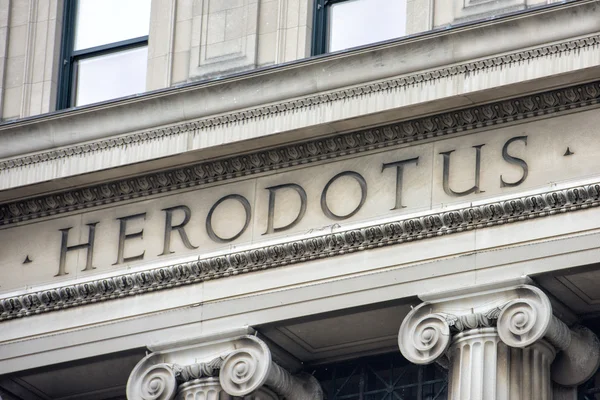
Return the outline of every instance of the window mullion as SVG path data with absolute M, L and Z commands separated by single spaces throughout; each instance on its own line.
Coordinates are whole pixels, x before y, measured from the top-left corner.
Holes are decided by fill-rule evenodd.
M 116 51 L 119 51 L 138 46 L 145 45 L 148 43 L 148 35 L 138 37 L 117 42 L 104 44 L 104 45 L 73 51 L 73 56 L 79 58 L 83 58 L 87 56 L 94 56 Z
M 73 53 L 74 40 L 75 30 L 74 23 L 76 12 L 76 0 L 65 0 L 63 11 L 62 25 L 63 33 L 61 47 L 61 52 L 59 74 L 58 80 L 59 84 L 57 103 L 57 109 L 66 108 L 70 106 L 70 99 L 72 78 L 71 79 L 74 60 Z

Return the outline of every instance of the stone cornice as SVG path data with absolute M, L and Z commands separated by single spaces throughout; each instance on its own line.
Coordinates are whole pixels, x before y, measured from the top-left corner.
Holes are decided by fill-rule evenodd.
M 0 300 L 0 321 L 47 312 L 159 290 L 245 273 L 335 256 L 444 235 L 554 215 L 598 206 L 600 202 L 600 182 L 544 193 L 450 211 L 437 212 L 415 218 L 406 218 L 380 224 L 248 250 L 210 258 L 97 280 L 79 284 L 74 284 L 7 298 Z
M 436 137 L 455 134 L 482 127 L 491 126 L 587 106 L 598 103 L 600 99 L 600 81 L 586 84 L 488 104 L 383 126 L 272 148 L 216 160 L 207 161 L 188 166 L 95 185 L 7 203 L 0 205 L 0 226 L 93 207 L 210 183 L 323 160 Z M 600 36 L 573 42 L 573 46 L 565 45 L 551 47 L 556 51 L 573 48 L 578 43 L 593 45 L 600 43 Z M 385 90 L 390 84 L 379 83 L 376 90 Z M 173 134 L 177 128 L 170 128 L 162 134 Z M 351 92 L 358 95 L 367 89 Z M 489 64 L 481 61 L 482 68 Z M 91 144 L 87 151 L 94 151 Z M 334 96 L 346 96 L 341 92 Z M 126 139 L 114 139 L 125 143 Z M 431 75 L 429 79 L 435 79 L 435 75 Z M 298 106 L 311 106 L 307 104 Z
M 467 26 L 461 26 L 342 52 L 251 71 L 241 75 L 183 85 L 130 98 L 83 107 L 37 117 L 0 124 L 0 160 L 7 161 L 69 148 L 125 137 L 128 142 L 133 134 L 163 130 L 206 119 L 217 123 L 208 127 L 174 133 L 143 140 L 13 167 L 0 171 L 0 186 L 2 202 L 133 175 L 250 150 L 261 145 L 277 146 L 297 140 L 341 132 L 445 110 L 590 81 L 597 78 L 599 46 L 572 45 L 573 41 L 597 36 L 600 31 L 600 8 L 596 0 L 576 0 Z M 381 90 L 372 88 L 380 83 L 415 77 L 414 82 Z M 317 96 L 329 97 L 322 106 L 302 107 L 301 103 Z M 334 100 L 329 95 L 359 88 L 358 94 Z M 228 119 L 243 112 L 260 114 L 249 119 Z M 296 102 L 293 108 L 271 112 L 267 109 Z M 568 44 L 567 48 L 554 53 L 552 47 Z M 458 66 L 464 67 L 462 74 L 451 69 Z M 495 66 L 482 67 L 484 60 Z M 541 54 L 531 57 L 540 48 Z
M 441 78 L 475 72 L 487 69 L 497 68 L 538 58 L 576 51 L 583 48 L 596 46 L 600 45 L 600 34 L 587 37 L 474 61 L 437 69 L 347 88 L 340 90 L 308 96 L 278 103 L 196 120 L 161 128 L 142 131 L 131 134 L 53 150 L 0 161 L 0 171 L 38 163 L 46 161 L 81 155 L 99 150 L 128 146 L 135 143 L 148 141 L 185 132 L 200 130 L 217 126 L 243 122 L 286 112 L 322 105 L 332 102 L 387 90 L 391 88 L 406 87 L 423 82 L 434 81 Z

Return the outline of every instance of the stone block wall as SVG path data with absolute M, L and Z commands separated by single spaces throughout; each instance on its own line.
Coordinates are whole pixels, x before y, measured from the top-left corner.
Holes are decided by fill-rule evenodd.
M 308 57 L 311 50 L 313 7 L 312 0 L 153 0 L 149 50 L 148 89 L 157 89 L 177 84 L 219 76 Z
M 49 112 L 55 110 L 62 23 L 63 0 L 0 0 L 0 119 L 7 120 Z
M 475 20 L 488 18 L 513 11 L 518 11 L 533 7 L 556 2 L 556 0 L 455 0 L 451 1 L 443 0 L 435 0 L 433 26 L 437 27 L 468 22 Z

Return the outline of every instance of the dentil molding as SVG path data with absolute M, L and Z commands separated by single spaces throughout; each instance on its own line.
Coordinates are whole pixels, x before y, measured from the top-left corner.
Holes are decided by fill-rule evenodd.
M 418 83 L 437 80 L 441 78 L 475 72 L 488 69 L 493 69 L 538 58 L 573 52 L 589 47 L 599 46 L 600 42 L 600 35 L 585 37 L 530 49 L 437 69 L 394 78 L 315 95 L 309 96 L 288 101 L 197 120 L 167 127 L 149 130 L 132 134 L 59 149 L 23 157 L 13 158 L 0 162 L 0 171 L 13 168 L 76 155 L 80 155 L 102 149 L 127 146 L 134 143 L 147 141 L 184 132 L 224 125 L 243 122 L 268 116 L 321 105 L 340 100 L 357 97 L 370 93 L 385 91 L 391 88 L 410 86 Z
M 41 196 L 0 204 L 0 225 L 5 225 L 161 193 L 265 172 L 435 137 L 453 134 L 482 127 L 496 125 L 596 104 L 600 98 L 600 81 L 587 84 L 435 115 L 364 130 L 337 135 L 199 163 L 188 166 Z M 404 86 L 408 86 L 449 76 L 468 73 L 553 55 L 577 51 L 587 47 L 600 46 L 600 35 L 589 37 L 431 71 L 312 96 L 287 102 L 157 129 L 27 156 L 0 161 L 0 172 L 61 158 L 80 157 L 87 153 L 144 142 L 189 131 L 195 131 L 219 125 L 235 123 L 329 103 Z

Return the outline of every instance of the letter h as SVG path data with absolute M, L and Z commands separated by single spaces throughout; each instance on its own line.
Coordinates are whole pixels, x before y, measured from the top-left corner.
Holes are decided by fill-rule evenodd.
M 54 277 L 62 276 L 68 274 L 66 271 L 66 257 L 68 251 L 86 249 L 87 253 L 86 266 L 82 271 L 86 271 L 94 269 L 96 268 L 92 266 L 95 232 L 95 227 L 98 222 L 86 224 L 89 228 L 88 241 L 89 242 L 71 246 L 67 246 L 68 240 L 68 235 L 69 231 L 72 227 L 61 229 L 59 230 L 62 234 L 60 255 L 59 268 L 58 274 Z

